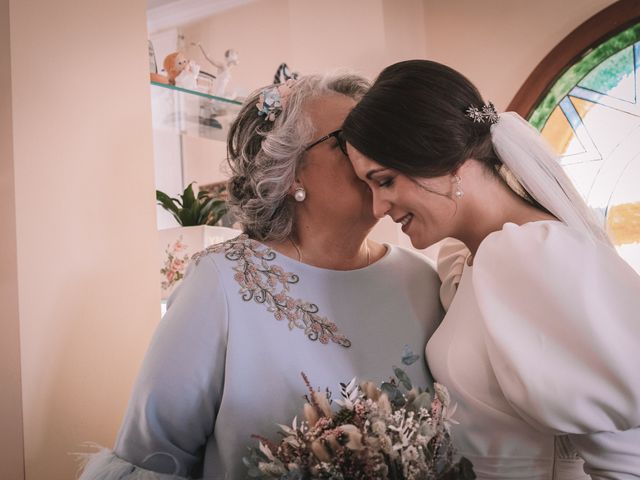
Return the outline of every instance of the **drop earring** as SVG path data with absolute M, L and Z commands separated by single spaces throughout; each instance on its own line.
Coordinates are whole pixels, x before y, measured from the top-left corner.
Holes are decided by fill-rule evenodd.
M 459 175 L 454 175 L 453 178 L 452 182 L 456 184 L 454 194 L 457 199 L 462 199 L 463 195 L 464 197 L 464 192 L 461 188 L 461 179 Z
M 294 197 L 297 202 L 301 202 L 305 200 L 306 198 L 306 190 L 302 187 L 297 187 L 294 193 Z

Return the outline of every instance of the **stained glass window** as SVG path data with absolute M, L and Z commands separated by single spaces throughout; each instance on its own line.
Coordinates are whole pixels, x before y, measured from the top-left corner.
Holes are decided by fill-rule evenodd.
M 600 216 L 619 254 L 640 274 L 640 22 L 591 49 L 561 75 L 529 117 L 529 121 L 538 128 L 561 156 L 561 164 L 587 202 Z

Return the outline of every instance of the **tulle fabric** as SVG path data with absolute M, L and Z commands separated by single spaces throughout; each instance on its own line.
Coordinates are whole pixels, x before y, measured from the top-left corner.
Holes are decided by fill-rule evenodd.
M 500 113 L 498 122 L 491 127 L 492 143 L 497 154 L 502 162 L 531 196 L 562 222 L 598 241 L 611 245 L 606 233 L 594 213 L 585 202 L 561 167 L 557 156 L 537 130 L 515 112 Z

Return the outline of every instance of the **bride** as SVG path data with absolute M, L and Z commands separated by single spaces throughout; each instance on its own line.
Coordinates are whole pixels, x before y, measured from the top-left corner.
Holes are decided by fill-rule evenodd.
M 427 361 L 437 381 L 447 385 L 459 408 L 453 435 L 460 453 L 471 460 L 479 479 L 619 479 L 640 478 L 640 278 L 614 251 L 607 237 L 569 181 L 541 136 L 515 113 L 497 114 L 492 104 L 485 104 L 474 85 L 453 69 L 434 62 L 415 59 L 386 67 L 370 90 L 348 116 L 342 130 L 356 174 L 370 186 L 375 216 L 389 215 L 400 224 L 416 248 L 424 248 L 450 236 L 463 242 L 467 249 L 447 247 L 441 251 L 442 300 L 449 311 L 426 347 Z

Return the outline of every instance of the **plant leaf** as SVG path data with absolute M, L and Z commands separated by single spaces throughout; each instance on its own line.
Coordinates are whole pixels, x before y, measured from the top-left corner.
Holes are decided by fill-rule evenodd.
M 193 191 L 193 187 L 192 186 L 194 182 L 191 182 L 186 188 L 183 193 L 182 198 L 183 208 L 189 209 L 190 208 L 196 203 L 196 199 Z
M 178 214 L 178 206 L 176 203 L 179 201 L 170 197 L 165 193 L 156 189 L 156 198 L 158 205 L 162 206 L 166 210 L 174 214 Z
M 410 347 L 407 345 L 405 345 L 403 351 L 402 362 L 403 364 L 408 366 L 414 363 L 420 358 L 419 355 L 414 354 Z
M 388 398 L 392 405 L 396 407 L 401 407 L 406 403 L 406 399 L 398 387 L 389 382 L 385 382 L 381 384 L 380 388 L 383 393 L 386 393 Z
M 222 200 L 215 200 L 214 205 L 213 203 L 212 209 L 208 216 L 207 223 L 209 225 L 214 225 L 218 223 L 223 216 L 227 213 L 228 209 L 226 203 Z
M 393 369 L 394 373 L 400 382 L 407 390 L 411 390 L 412 389 L 412 385 L 411 381 L 409 377 L 404 370 L 400 369 L 399 367 L 393 366 Z

